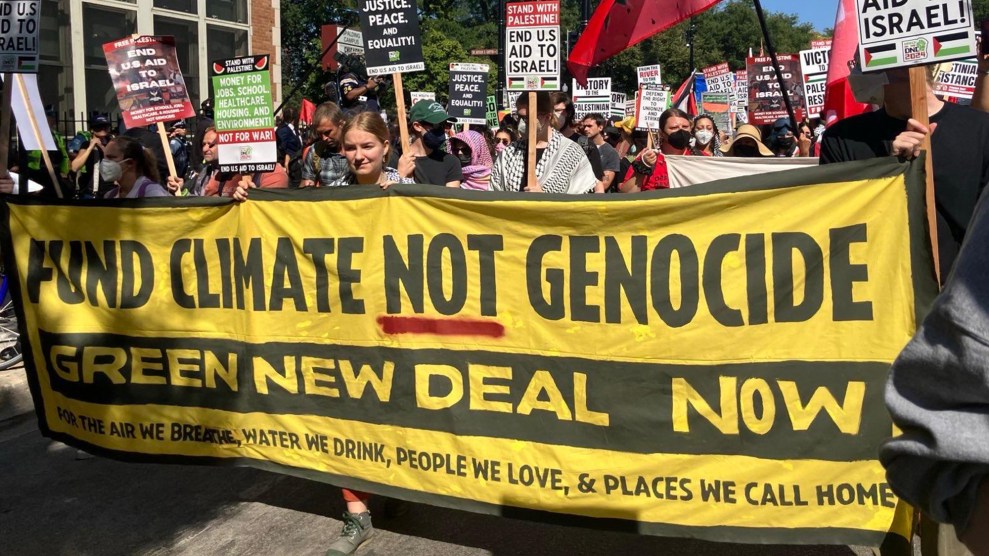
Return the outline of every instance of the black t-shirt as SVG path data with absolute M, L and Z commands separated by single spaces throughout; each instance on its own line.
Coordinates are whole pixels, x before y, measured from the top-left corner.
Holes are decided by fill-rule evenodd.
M 946 102 L 943 108 L 929 119 L 938 126 L 931 138 L 938 228 L 939 257 L 942 275 L 946 277 L 953 263 L 980 195 L 989 178 L 989 114 Z M 893 118 L 881 109 L 877 111 L 849 118 L 836 123 L 825 132 L 822 142 L 820 156 L 821 164 L 871 159 L 890 155 L 893 139 L 906 129 L 906 121 Z
M 445 186 L 448 182 L 457 181 L 463 181 L 462 169 L 459 159 L 451 154 L 436 150 L 426 156 L 416 158 L 414 175 L 415 183 Z
M 584 150 L 591 165 L 592 170 L 595 176 L 598 180 L 602 180 L 603 176 L 603 166 L 601 156 L 597 147 L 585 136 L 579 133 L 575 133 L 568 138 L 581 146 Z

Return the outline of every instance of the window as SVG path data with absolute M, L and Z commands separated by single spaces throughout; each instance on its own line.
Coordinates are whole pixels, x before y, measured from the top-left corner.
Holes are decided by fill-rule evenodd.
M 154 0 L 154 7 L 178 11 L 193 14 L 195 14 L 197 9 L 197 0 Z
M 210 62 L 220 60 L 249 55 L 248 48 L 248 33 L 246 30 L 234 29 L 210 25 L 207 28 L 207 39 L 208 59 Z
M 175 39 L 178 63 L 183 75 L 188 93 L 194 106 L 198 104 L 199 80 L 199 64 L 198 51 L 197 22 L 174 19 L 155 15 L 154 22 L 154 34 L 159 35 L 172 35 Z
M 218 19 L 238 23 L 247 23 L 247 4 L 246 0 L 206 0 L 206 14 L 207 18 Z
M 100 112 L 112 114 L 118 113 L 119 109 L 102 46 L 106 43 L 123 38 L 136 31 L 136 10 L 115 10 L 83 3 L 83 26 L 85 62 L 86 103 L 90 112 Z

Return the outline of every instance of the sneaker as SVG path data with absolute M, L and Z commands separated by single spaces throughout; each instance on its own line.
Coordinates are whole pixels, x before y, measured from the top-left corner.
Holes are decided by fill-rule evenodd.
M 355 553 L 361 544 L 368 540 L 372 535 L 374 531 L 371 521 L 371 517 L 370 513 L 365 511 L 359 514 L 347 512 L 343 514 L 344 525 L 338 540 L 331 545 L 326 553 L 326 556 L 347 556 Z

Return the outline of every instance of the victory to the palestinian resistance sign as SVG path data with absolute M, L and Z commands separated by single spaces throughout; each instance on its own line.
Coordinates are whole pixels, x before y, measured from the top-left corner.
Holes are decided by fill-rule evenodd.
M 269 63 L 269 55 L 256 55 L 213 62 L 211 69 L 212 81 L 215 100 L 214 109 L 214 123 L 218 136 L 218 152 L 221 172 L 272 172 L 277 162 L 277 155 Z
M 415 501 L 476 511 L 558 519 L 653 534 L 745 542 L 878 544 L 888 535 L 906 546 L 910 519 L 887 485 L 876 447 L 894 431 L 882 399 L 889 365 L 910 338 L 936 292 L 924 223 L 922 163 L 886 159 L 776 173 L 641 195 L 634 203 L 594 196 L 486 194 L 424 186 L 362 187 L 256 192 L 242 205 L 214 198 L 99 201 L 87 205 L 7 196 L 0 205 L 0 245 L 13 286 L 30 382 L 43 434 L 97 454 L 132 461 L 248 465 Z
M 139 36 L 104 44 L 103 49 L 126 128 L 137 127 L 196 116 L 177 60 L 174 36 Z

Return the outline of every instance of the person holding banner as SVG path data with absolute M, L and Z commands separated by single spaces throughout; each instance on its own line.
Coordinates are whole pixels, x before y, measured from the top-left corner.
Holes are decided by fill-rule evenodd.
M 625 193 L 669 188 L 669 180 L 665 155 L 690 155 L 691 122 L 689 115 L 677 108 L 669 108 L 660 115 L 660 136 L 659 149 L 654 148 L 644 150 L 634 161 L 623 181 L 620 190 Z
M 824 134 L 820 155 L 820 164 L 870 159 L 889 155 L 910 158 L 918 156 L 925 136 L 930 134 L 936 203 L 938 248 L 942 279 L 947 276 L 956 258 L 977 202 L 989 178 L 989 114 L 961 105 L 943 102 L 935 95 L 933 66 L 927 66 L 926 100 L 931 124 L 928 128 L 912 118 L 912 99 L 908 69 L 900 68 L 865 74 L 855 69 L 849 77 L 849 83 L 858 101 L 877 101 L 883 106 L 875 111 L 854 116 L 834 123 Z
M 534 188 L 528 188 L 528 136 L 527 131 L 528 95 L 521 94 L 516 101 L 516 109 L 519 116 L 519 131 L 521 139 L 512 143 L 497 157 L 492 174 L 492 190 L 497 191 L 517 191 L 580 194 L 593 192 L 599 183 L 583 150 L 578 144 L 568 139 L 556 130 L 553 104 L 549 92 L 536 92 L 537 109 L 536 152 L 536 184 Z
M 175 176 L 168 176 L 167 181 L 167 188 L 173 195 L 178 194 L 184 189 L 191 196 L 232 196 L 239 185 L 243 182 L 250 187 L 273 188 L 286 188 L 289 184 L 288 174 L 282 166 L 276 164 L 272 172 L 259 172 L 252 175 L 224 173 L 220 172 L 220 167 L 218 143 L 218 133 L 214 127 L 207 127 L 202 134 L 203 139 L 202 156 L 204 163 L 202 170 L 194 177 L 188 180 Z
M 160 177 L 155 156 L 139 142 L 129 137 L 118 137 L 108 143 L 104 151 L 104 156 L 99 165 L 99 173 L 108 183 L 116 183 L 116 187 L 107 192 L 105 199 L 160 197 L 166 197 L 170 195 L 159 183 Z

